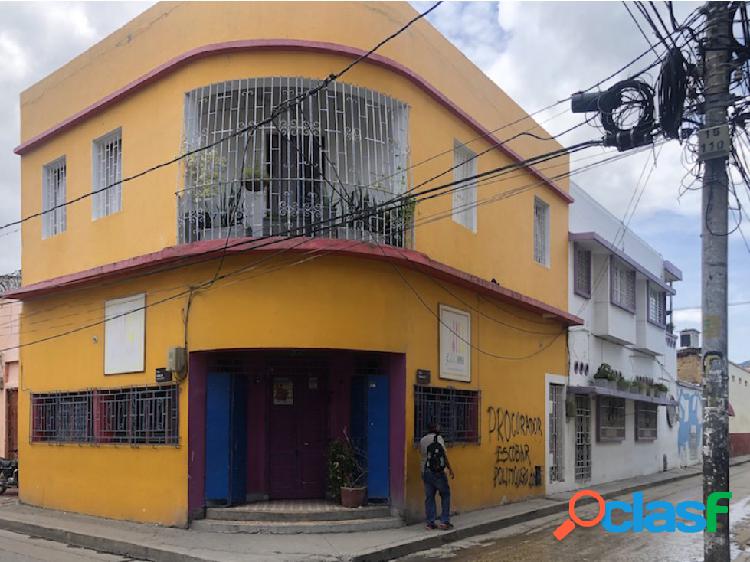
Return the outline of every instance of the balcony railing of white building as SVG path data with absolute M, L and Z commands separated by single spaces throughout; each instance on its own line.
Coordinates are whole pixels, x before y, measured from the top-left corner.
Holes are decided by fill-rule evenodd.
M 192 90 L 186 95 L 184 157 L 180 175 L 184 183 L 177 193 L 179 244 L 221 238 L 300 235 L 361 240 L 403 247 L 410 245 L 414 205 L 408 197 L 393 205 L 388 202 L 407 193 L 408 130 L 408 106 L 377 92 L 337 82 L 281 112 L 270 123 L 254 126 L 273 117 L 274 109 L 320 84 L 311 79 L 274 77 L 228 81 Z M 235 132 L 251 126 L 250 131 L 237 135 Z M 196 148 L 214 145 L 193 153 Z

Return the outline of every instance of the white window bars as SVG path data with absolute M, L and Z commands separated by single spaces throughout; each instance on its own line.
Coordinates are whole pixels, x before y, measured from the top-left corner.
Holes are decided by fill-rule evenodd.
M 473 232 L 477 231 L 476 209 L 477 187 L 476 179 L 468 179 L 477 176 L 477 154 L 456 141 L 454 145 L 454 181 L 458 183 L 452 197 L 452 216 L 454 221 L 462 225 Z
M 122 186 L 120 182 L 122 177 L 122 139 L 121 130 L 117 129 L 98 139 L 93 142 L 93 190 L 92 216 L 94 220 L 120 211 L 122 206 Z
M 550 243 L 549 222 L 549 205 L 541 199 L 535 197 L 534 202 L 534 260 L 538 263 L 549 267 L 549 247 Z
M 267 120 L 279 106 L 319 85 L 319 81 L 295 77 L 272 77 L 228 81 L 199 88 L 186 94 L 184 153 L 213 144 L 184 158 L 178 195 L 178 238 L 181 243 L 228 237 L 283 235 L 323 236 L 365 240 L 403 246 L 414 210 L 407 205 L 382 208 L 377 206 L 407 191 L 408 136 L 408 109 L 406 105 L 374 91 L 337 82 L 299 103 L 293 103 L 272 122 L 233 137 L 234 132 Z
M 42 238 L 49 238 L 66 230 L 66 207 L 64 206 L 66 198 L 66 160 L 64 156 L 42 167 L 43 169 L 42 209 L 44 213 L 42 223 Z

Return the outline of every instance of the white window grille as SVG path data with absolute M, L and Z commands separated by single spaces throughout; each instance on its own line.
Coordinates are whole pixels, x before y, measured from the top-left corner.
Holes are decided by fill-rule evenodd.
M 468 179 L 477 176 L 477 154 L 455 140 L 454 147 L 454 181 L 458 182 L 452 196 L 452 217 L 455 222 L 462 225 L 473 232 L 477 232 L 477 212 L 476 208 L 477 196 L 477 186 L 476 179 Z
M 43 238 L 51 237 L 66 230 L 66 209 L 65 205 L 66 197 L 66 160 L 64 156 L 42 167 L 43 168 L 42 211 L 43 209 L 42 232 Z
M 406 105 L 374 91 L 337 82 L 298 103 L 293 103 L 270 122 L 248 132 L 233 137 L 234 132 L 270 119 L 279 106 L 318 86 L 320 81 L 294 77 L 272 77 L 229 81 L 199 88 L 186 94 L 184 146 L 186 152 L 211 144 L 211 148 L 195 152 L 182 160 L 184 183 L 178 187 L 178 237 L 180 242 L 243 236 L 297 235 L 363 239 L 374 242 L 403 246 L 411 224 L 413 207 L 383 207 L 382 203 L 404 193 L 407 189 L 408 131 L 408 109 Z
M 613 257 L 611 260 L 611 303 L 631 312 L 635 312 L 636 303 L 635 288 L 635 271 Z
M 591 460 L 591 397 L 580 395 L 575 396 L 576 407 L 575 424 L 576 437 L 575 460 L 575 480 L 578 482 L 591 480 Z
M 121 182 L 122 176 L 122 139 L 121 130 L 119 129 L 101 137 L 93 142 L 93 188 L 92 216 L 94 220 L 120 211 L 122 207 L 122 186 Z
M 584 248 L 574 243 L 574 293 L 587 299 L 591 297 L 591 251 Z
M 666 294 L 662 289 L 651 283 L 649 283 L 648 290 L 648 321 L 660 327 L 666 327 Z
M 550 466 L 550 481 L 554 481 L 561 482 L 565 481 L 564 464 L 565 451 L 564 446 L 565 420 L 565 386 L 558 384 L 549 384 L 549 391 L 550 408 L 549 419 L 549 444 Z
M 550 240 L 549 225 L 549 205 L 540 199 L 535 197 L 534 202 L 534 260 L 543 265 L 549 265 L 549 244 Z

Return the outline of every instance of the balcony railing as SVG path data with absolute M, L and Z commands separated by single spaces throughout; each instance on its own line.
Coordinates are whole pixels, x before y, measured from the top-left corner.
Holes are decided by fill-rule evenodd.
M 407 190 L 407 105 L 373 91 L 337 82 L 276 114 L 276 109 L 319 85 L 318 81 L 301 78 L 275 77 L 229 81 L 193 90 L 186 95 L 185 151 L 191 153 L 182 161 L 184 182 L 177 193 L 179 243 L 228 237 L 293 236 L 313 236 L 352 239 L 397 246 L 409 245 L 414 203 L 399 199 Z M 211 148 L 196 151 L 202 145 Z M 249 128 L 247 132 L 232 134 Z
M 177 194 L 179 219 L 178 232 L 180 243 L 225 238 L 281 236 L 301 236 L 351 239 L 402 247 L 410 247 L 413 219 L 413 204 L 409 198 L 390 205 L 387 201 L 379 202 L 365 190 L 349 192 L 347 197 L 330 197 L 328 188 L 321 182 L 309 182 L 300 193 L 300 185 L 283 179 L 264 182 L 219 183 L 198 194 L 185 192 Z

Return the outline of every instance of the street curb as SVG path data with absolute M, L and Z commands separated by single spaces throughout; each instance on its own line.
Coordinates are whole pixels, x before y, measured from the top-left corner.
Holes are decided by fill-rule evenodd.
M 376 549 L 356 555 L 349 559 L 353 562 L 380 562 L 386 560 L 391 560 L 419 552 L 436 548 L 465 539 L 495 531 L 534 519 L 545 517 L 566 511 L 568 507 L 568 501 L 556 503 L 552 505 L 523 513 L 439 534 L 426 537 L 417 541 Z M 601 494 L 604 499 L 609 499 L 622 495 L 646 489 L 650 487 L 671 483 L 701 475 L 700 470 L 689 474 L 681 474 L 656 482 L 635 485 Z M 730 466 L 737 466 L 750 462 L 750 457 L 734 462 L 730 462 Z M 596 501 L 591 498 L 583 498 L 578 503 L 583 505 Z
M 137 543 L 81 533 L 5 518 L 0 514 L 0 529 L 39 538 L 51 540 L 73 546 L 86 548 L 100 552 L 157 562 L 213 562 L 209 559 L 192 556 L 161 548 L 150 547 Z M 549 500 L 554 502 L 549 505 L 518 514 L 434 535 L 427 536 L 415 541 L 375 549 L 346 558 L 352 562 L 379 562 L 396 558 L 439 547 L 475 536 L 495 531 L 535 519 L 567 511 L 568 501 Z M 634 485 L 601 494 L 607 499 L 652 487 L 670 483 L 701 475 L 700 471 L 687 474 L 680 474 L 660 481 Z M 735 466 L 750 462 L 750 457 L 729 464 Z M 580 500 L 581 504 L 594 502 L 589 498 Z
M 136 543 L 80 533 L 9 519 L 3 519 L 0 515 L 0 529 L 33 537 L 51 540 L 72 546 L 86 548 L 100 552 L 156 562 L 208 562 L 207 559 L 195 557 L 171 551 L 142 545 Z

